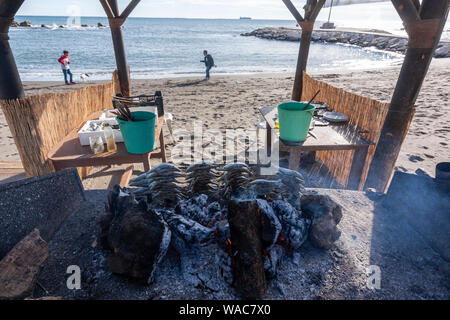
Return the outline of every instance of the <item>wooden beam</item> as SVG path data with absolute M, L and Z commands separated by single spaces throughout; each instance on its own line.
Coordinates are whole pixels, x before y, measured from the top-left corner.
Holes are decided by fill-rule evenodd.
M 303 29 L 301 37 L 299 53 L 297 63 L 296 73 L 294 83 L 292 95 L 292 100 L 296 101 L 300 101 L 302 96 L 303 84 L 303 72 L 306 71 L 307 63 L 309 54 L 312 35 L 312 31 L 306 30 Z
M 100 0 L 100 2 L 103 7 L 106 14 L 108 18 L 114 18 L 115 16 L 107 0 Z
M 420 0 L 412 0 L 413 3 L 415 7 L 418 12 L 420 11 L 421 5 Z
M 133 164 L 128 166 L 123 174 L 120 182 L 120 186 L 123 187 L 129 187 L 129 183 L 133 174 L 134 166 Z
M 426 19 L 432 19 L 437 16 L 441 13 L 448 12 L 449 3 L 450 1 L 423 0 L 420 9 L 420 15 L 421 19 L 425 20 Z M 447 16 L 443 19 L 447 21 Z M 445 25 L 445 21 L 444 20 L 444 25 Z
M 305 19 L 300 15 L 290 0 L 283 0 L 283 1 L 302 27 L 302 32 L 298 59 L 294 84 L 292 95 L 292 100 L 298 101 L 302 98 L 303 80 L 303 72 L 306 70 L 310 47 L 313 29 L 315 21 L 319 13 L 326 1 L 324 0 L 308 0 L 305 11 Z
M 301 14 L 299 12 L 290 0 L 282 0 L 288 9 L 294 17 L 297 22 L 299 23 L 305 21 Z
M 421 21 L 412 19 L 410 15 L 401 15 L 409 30 L 409 42 L 404 62 L 392 99 L 390 108 L 384 124 L 365 187 L 373 188 L 384 193 L 387 187 L 404 140 L 407 134 L 414 112 L 414 106 L 431 62 L 436 47 L 440 39 L 448 15 L 450 0 L 435 0 L 429 1 L 425 0 L 422 9 L 422 13 L 427 19 Z
M 404 23 L 404 24 L 408 24 L 420 20 L 420 18 L 418 10 L 412 0 L 391 0 L 394 6 Z
M 315 6 L 310 14 L 310 15 L 307 19 L 310 21 L 314 21 L 316 20 L 318 15 L 325 4 L 326 0 L 319 0 L 317 4 Z
M 114 16 L 115 17 L 119 17 L 120 15 L 118 4 L 118 1 L 116 0 L 107 0 L 109 5 L 111 8 L 113 12 Z
M 24 0 L 7 1 L 3 0 L 0 3 L 0 99 L 12 99 L 23 98 L 25 95 L 23 87 L 17 67 L 9 42 L 9 36 L 8 36 L 10 25 L 13 20 L 15 15 L 20 8 L 24 1 Z
M 123 38 L 122 29 L 121 27 L 125 19 L 120 16 L 119 12 L 118 1 L 116 0 L 99 0 L 105 10 L 109 20 L 110 27 L 113 43 L 120 87 L 121 93 L 125 96 L 131 96 L 131 84 L 126 57 L 125 47 Z M 126 14 L 131 8 L 132 11 L 139 1 L 133 0 L 130 4 L 125 11 Z
M 140 2 L 140 0 L 132 0 L 130 3 L 122 13 L 120 16 L 122 19 L 126 19 L 136 7 Z

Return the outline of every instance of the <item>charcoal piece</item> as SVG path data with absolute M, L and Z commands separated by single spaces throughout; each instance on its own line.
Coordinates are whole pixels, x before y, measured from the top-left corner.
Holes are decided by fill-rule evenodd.
M 311 219 L 312 223 L 310 230 L 309 238 L 311 242 L 315 247 L 330 250 L 333 246 L 334 242 L 338 240 L 341 234 L 337 227 L 343 216 L 341 207 L 328 196 L 320 195 L 306 195 L 301 198 L 302 208 L 303 212 Z
M 159 263 L 165 254 L 168 246 L 167 241 L 170 236 L 161 217 L 153 211 L 149 210 L 144 202 L 137 203 L 132 195 L 127 194 L 117 185 L 108 197 L 107 213 L 103 215 L 99 218 L 100 229 L 100 245 L 102 249 L 110 251 L 107 258 L 109 270 L 113 273 L 130 277 L 144 283 L 148 282 L 152 275 L 157 263 Z
M 277 241 L 282 229 L 281 223 L 275 214 L 272 208 L 267 201 L 259 199 L 257 201 L 261 214 L 262 222 L 262 237 L 265 250 L 270 250 Z
M 231 200 L 228 205 L 228 218 L 230 226 L 231 238 L 234 262 L 234 282 L 237 290 L 242 297 L 246 299 L 260 299 L 266 294 L 267 286 L 264 268 L 263 255 L 262 230 L 262 221 L 258 211 L 258 204 L 254 201 L 239 201 Z
M 283 232 L 286 238 L 288 244 L 294 251 L 300 248 L 308 238 L 308 233 L 310 225 L 310 220 L 302 217 L 302 213 L 296 209 L 289 203 L 285 201 L 277 200 L 272 203 L 272 207 L 276 215 L 279 219 L 281 223 L 283 228 Z
M 167 223 L 171 229 L 172 233 L 176 235 L 188 244 L 204 245 L 210 242 L 214 239 L 214 229 L 206 227 L 199 223 L 193 220 L 178 214 L 165 212 L 164 215 L 164 219 Z
M 267 252 L 269 253 L 265 256 L 264 265 L 265 270 L 268 278 L 271 279 L 275 278 L 282 259 L 285 253 L 285 252 L 284 248 L 279 245 L 275 245 L 272 249 Z

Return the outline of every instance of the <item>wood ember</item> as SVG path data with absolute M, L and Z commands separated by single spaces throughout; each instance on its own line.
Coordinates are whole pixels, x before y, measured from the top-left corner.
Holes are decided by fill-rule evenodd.
M 0 298 L 13 299 L 23 298 L 31 292 L 35 285 L 37 277 L 41 267 L 48 257 L 49 253 L 47 244 L 40 236 L 39 230 L 36 229 L 26 237 L 13 248 L 0 262 Z
M 148 210 L 144 202 L 137 203 L 133 196 L 125 193 L 117 185 L 109 196 L 109 202 L 107 206 L 107 213 L 99 218 L 99 223 L 101 228 L 100 243 L 101 248 L 110 251 L 107 260 L 110 271 L 117 274 L 125 275 L 143 282 L 151 281 L 154 269 L 167 250 L 170 240 L 171 234 L 161 217 L 151 210 Z
M 262 238 L 265 251 L 266 250 L 270 250 L 274 246 L 278 239 L 282 230 L 282 226 L 278 218 L 275 214 L 274 211 L 268 202 L 264 200 L 258 199 L 257 202 L 259 209 L 261 213 L 262 225 Z
M 310 241 L 315 247 L 330 250 L 333 246 L 334 242 L 338 240 L 341 234 L 337 227 L 343 216 L 341 207 L 328 196 L 320 195 L 304 195 L 301 200 L 303 213 L 304 212 L 312 221 L 309 237 Z
M 228 211 L 228 217 L 230 225 L 231 239 L 233 251 L 234 265 L 234 282 L 237 289 L 244 299 L 258 299 L 263 297 L 267 289 L 263 258 L 262 227 L 261 217 L 258 211 L 258 204 L 254 201 L 235 201 L 233 200 L 229 202 Z
M 268 278 L 271 279 L 276 277 L 281 260 L 285 253 L 285 251 L 283 247 L 279 245 L 275 245 L 269 250 L 265 256 L 264 265 L 265 270 Z
M 310 221 L 302 217 L 302 212 L 294 208 L 292 205 L 285 201 L 277 200 L 272 203 L 272 206 L 283 227 L 283 233 L 286 239 L 285 240 L 292 250 L 296 250 L 300 248 L 308 238 L 308 233 L 310 225 Z

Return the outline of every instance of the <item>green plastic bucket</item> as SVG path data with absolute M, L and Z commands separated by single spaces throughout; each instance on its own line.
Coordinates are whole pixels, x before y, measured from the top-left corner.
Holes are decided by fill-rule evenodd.
M 138 112 L 132 112 L 135 121 L 131 122 L 122 120 L 117 118 L 127 151 L 132 154 L 144 154 L 153 151 L 155 146 L 155 136 L 156 114 L 149 112 L 144 112 L 140 111 Z
M 311 123 L 312 117 L 314 113 L 315 107 L 311 104 L 305 111 L 304 109 L 308 103 L 292 102 L 281 103 L 278 107 L 280 136 L 280 139 L 290 142 L 302 142 L 306 140 L 308 135 L 309 130 Z

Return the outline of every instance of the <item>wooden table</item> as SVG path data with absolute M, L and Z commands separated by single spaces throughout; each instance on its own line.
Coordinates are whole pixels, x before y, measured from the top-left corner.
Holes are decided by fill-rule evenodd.
M 126 170 L 121 182 L 121 186 L 126 186 L 131 178 L 134 167 L 132 164 L 139 163 L 143 163 L 146 172 L 151 169 L 150 158 L 161 158 L 163 163 L 167 161 L 166 157 L 163 127 L 164 123 L 164 116 L 160 116 L 157 123 L 155 135 L 155 142 L 158 138 L 160 142 L 160 152 L 152 151 L 148 153 L 139 155 L 128 153 L 124 143 L 117 143 L 117 151 L 113 153 L 106 152 L 101 154 L 94 154 L 91 150 L 90 146 L 82 146 L 78 137 L 78 133 L 85 123 L 85 122 L 71 132 L 48 153 L 48 158 L 51 160 L 56 171 L 71 168 L 86 168 L 98 166 L 106 166 L 127 164 L 131 164 Z M 87 120 L 94 120 L 99 118 L 103 113 L 99 112 L 89 116 Z
M 297 170 L 300 164 L 301 152 L 310 152 L 334 150 L 354 150 L 355 152 L 351 171 L 349 181 L 347 188 L 357 190 L 360 184 L 369 146 L 373 144 L 358 133 L 357 129 L 347 125 L 331 125 L 323 127 L 316 126 L 311 132 L 306 141 L 301 143 L 293 143 L 284 141 L 280 139 L 280 143 L 288 149 L 289 153 L 289 168 L 292 170 Z M 267 147 L 268 157 L 271 153 L 272 137 L 272 130 L 276 130 L 275 121 L 278 117 L 278 111 L 276 106 L 260 108 L 260 111 L 266 121 L 267 133 Z

